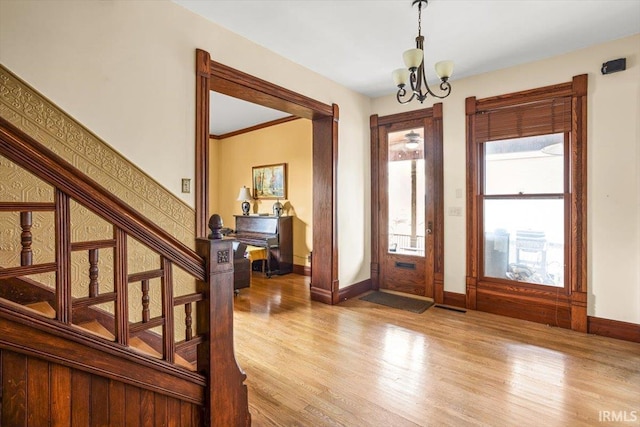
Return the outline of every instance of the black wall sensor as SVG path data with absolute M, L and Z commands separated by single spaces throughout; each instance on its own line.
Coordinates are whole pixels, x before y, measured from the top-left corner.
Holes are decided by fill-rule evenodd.
M 624 71 L 626 68 L 626 58 L 620 58 L 618 59 L 609 61 L 602 64 L 601 71 L 603 75 L 621 71 Z

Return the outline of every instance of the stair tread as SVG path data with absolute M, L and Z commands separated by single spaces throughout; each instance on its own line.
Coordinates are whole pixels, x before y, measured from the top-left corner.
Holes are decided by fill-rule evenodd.
M 115 341 L 115 336 L 109 330 L 96 320 L 89 321 L 74 325 L 110 341 Z M 158 359 L 162 359 L 162 354 L 156 350 L 139 337 L 131 337 L 128 344 L 131 348 L 144 354 Z M 56 313 L 52 306 L 47 301 L 42 301 L 25 305 L 24 306 L 44 316 L 52 319 L 56 317 Z M 174 363 L 191 371 L 196 371 L 196 365 L 189 362 L 178 354 L 174 353 Z
M 100 323 L 96 319 L 91 321 L 83 323 L 76 325 L 95 334 L 110 341 L 115 341 L 115 336 L 106 328 Z
M 176 365 L 183 367 L 191 371 L 196 371 L 196 367 L 195 364 L 189 362 L 185 359 L 176 353 L 175 355 L 175 359 L 174 361 Z
M 52 319 L 56 317 L 56 311 L 48 302 L 44 301 L 40 301 L 30 304 L 26 304 L 25 307 L 29 308 L 35 311 L 44 316 Z
M 162 359 L 162 355 L 143 340 L 138 337 L 131 337 L 129 341 L 129 346 L 135 350 L 155 358 Z M 189 362 L 185 359 L 176 353 L 174 356 L 174 363 L 179 366 L 180 366 L 192 371 L 196 371 L 195 365 Z
M 139 351 L 152 357 L 162 359 L 162 355 L 148 344 L 144 341 L 138 337 L 131 337 L 129 340 L 129 346 L 134 349 Z

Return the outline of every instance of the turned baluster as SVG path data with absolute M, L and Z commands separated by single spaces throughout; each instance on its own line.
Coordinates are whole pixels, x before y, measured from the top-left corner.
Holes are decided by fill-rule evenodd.
M 33 260 L 32 245 L 32 235 L 31 231 L 32 223 L 32 212 L 20 212 L 20 224 L 22 229 L 21 236 L 21 266 L 27 266 L 32 265 Z
M 89 280 L 90 278 L 89 287 L 89 297 L 97 297 L 99 294 L 99 284 L 98 279 L 99 273 L 98 262 L 98 258 L 99 258 L 97 249 L 91 249 L 88 251 L 89 269 Z
M 149 280 L 141 280 L 142 292 L 142 321 L 146 323 L 150 320 L 150 314 L 149 305 L 150 301 L 149 290 Z
M 185 303 L 185 315 L 186 313 L 185 322 L 185 341 L 188 341 L 192 339 L 192 307 L 191 303 L 187 303 L 186 305 Z

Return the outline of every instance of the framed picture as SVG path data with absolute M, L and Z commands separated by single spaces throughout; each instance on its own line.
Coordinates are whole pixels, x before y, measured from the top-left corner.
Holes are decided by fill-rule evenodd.
M 258 166 L 252 168 L 254 196 L 255 199 L 287 199 L 287 186 L 286 163 Z

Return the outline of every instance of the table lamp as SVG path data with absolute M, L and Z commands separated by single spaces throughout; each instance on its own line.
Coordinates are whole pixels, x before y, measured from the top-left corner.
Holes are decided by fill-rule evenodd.
M 247 187 L 243 186 L 240 190 L 239 194 L 237 198 L 237 201 L 242 201 L 241 208 L 242 206 L 242 211 L 243 215 L 249 215 L 250 209 L 250 204 L 249 200 L 253 199 L 252 198 L 250 190 Z

